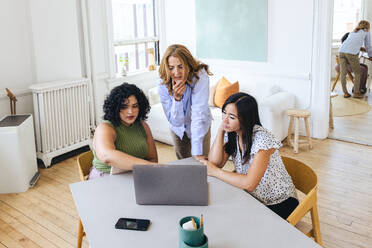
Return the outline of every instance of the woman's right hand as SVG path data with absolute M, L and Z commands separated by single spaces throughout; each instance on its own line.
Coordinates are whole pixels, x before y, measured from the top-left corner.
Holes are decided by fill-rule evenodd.
M 173 94 L 173 95 L 175 99 L 175 100 L 179 101 L 181 100 L 184 93 L 186 89 L 186 82 L 175 82 L 175 84 L 172 84 Z

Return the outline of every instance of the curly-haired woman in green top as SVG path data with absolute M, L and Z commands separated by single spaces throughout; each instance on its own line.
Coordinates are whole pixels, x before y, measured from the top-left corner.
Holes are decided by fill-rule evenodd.
M 153 164 L 158 162 L 157 151 L 149 126 L 145 121 L 150 108 L 148 101 L 142 90 L 132 84 L 124 83 L 112 90 L 106 99 L 103 108 L 105 121 L 98 125 L 95 131 L 93 142 L 93 153 L 94 155 L 93 166 L 89 176 L 90 179 L 110 174 L 111 166 L 125 170 L 132 170 L 133 164 Z

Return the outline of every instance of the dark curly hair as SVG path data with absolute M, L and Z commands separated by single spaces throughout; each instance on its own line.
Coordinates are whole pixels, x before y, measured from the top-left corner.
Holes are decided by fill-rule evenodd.
M 119 126 L 121 122 L 120 115 L 120 111 L 124 106 L 124 101 L 134 94 L 138 102 L 139 107 L 139 111 L 138 116 L 135 122 L 147 119 L 147 115 L 151 108 L 147 99 L 145 95 L 142 90 L 137 87 L 136 85 L 127 83 L 126 82 L 118 86 L 111 90 L 110 94 L 107 97 L 104 102 L 103 110 L 104 112 L 104 120 L 108 120 L 115 126 Z

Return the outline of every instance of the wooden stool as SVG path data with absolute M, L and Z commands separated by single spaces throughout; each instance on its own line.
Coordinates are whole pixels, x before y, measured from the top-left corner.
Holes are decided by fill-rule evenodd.
M 309 146 L 311 150 L 312 148 L 312 143 L 310 133 L 310 129 L 308 121 L 308 117 L 310 116 L 310 111 L 301 109 L 290 109 L 286 111 L 289 117 L 290 115 L 290 121 L 288 131 L 287 143 L 288 145 L 293 147 L 294 149 L 294 153 L 298 153 L 298 149 L 299 143 L 307 143 Z M 298 118 L 304 118 L 304 119 L 306 130 L 307 139 L 305 140 L 300 140 L 299 137 L 299 125 L 300 119 Z M 293 141 L 291 135 L 292 137 L 293 121 L 294 123 L 294 138 Z

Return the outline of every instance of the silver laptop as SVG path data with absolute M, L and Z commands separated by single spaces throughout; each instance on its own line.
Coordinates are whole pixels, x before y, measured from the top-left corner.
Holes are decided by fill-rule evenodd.
M 133 165 L 133 175 L 136 200 L 137 204 L 146 205 L 193 205 L 204 206 L 208 205 L 208 194 L 207 173 L 207 169 L 205 165 L 183 163 L 185 164 L 170 164 L 148 165 Z

